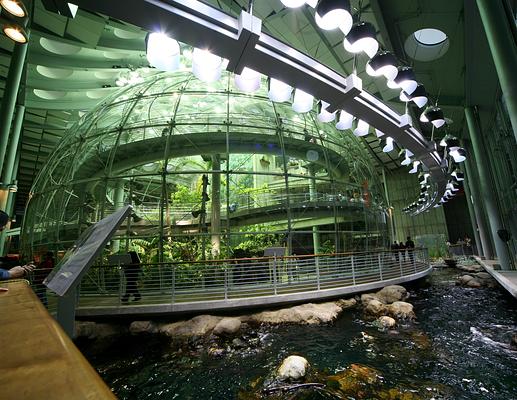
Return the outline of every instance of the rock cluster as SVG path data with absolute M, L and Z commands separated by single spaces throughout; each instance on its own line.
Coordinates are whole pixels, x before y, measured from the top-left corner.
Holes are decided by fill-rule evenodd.
M 414 319 L 415 315 L 411 304 L 404 301 L 409 297 L 407 291 L 403 286 L 397 285 L 392 285 L 385 287 L 376 293 L 368 293 L 361 295 L 361 302 L 364 308 L 365 313 L 371 316 L 379 317 L 376 322 L 377 326 L 385 328 L 393 328 L 397 322 L 393 319 Z
M 467 274 L 459 276 L 456 281 L 456 285 L 473 288 L 488 287 L 494 287 L 497 285 L 495 280 L 493 279 L 491 275 L 485 272 L 477 272 L 475 273 Z

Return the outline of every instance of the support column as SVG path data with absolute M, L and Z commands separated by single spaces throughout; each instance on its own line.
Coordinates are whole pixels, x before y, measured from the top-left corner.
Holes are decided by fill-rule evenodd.
M 19 145 L 19 140 L 22 128 L 25 109 L 24 105 L 16 105 L 16 114 L 14 122 L 10 141 L 7 154 L 2 171 L 1 182 L 3 186 L 3 189 L 8 190 L 7 186 L 13 184 L 13 176 L 15 175 L 14 166 Z M 9 196 L 0 196 L 0 210 L 6 210 L 7 198 Z
M 220 254 L 221 234 L 220 236 L 221 222 L 221 173 L 220 175 L 221 164 L 220 155 L 218 154 L 212 156 L 212 171 L 211 194 L 211 216 L 210 223 L 212 251 L 212 258 L 218 258 Z
M 489 166 L 483 143 L 482 133 L 476 116 L 472 107 L 466 107 L 465 112 L 468 129 L 478 168 L 481 197 L 485 205 L 488 217 L 488 222 L 494 243 L 498 259 L 502 269 L 507 270 L 511 269 L 510 259 L 507 244 L 500 239 L 497 231 L 504 228 L 497 205 L 489 169 Z
M 309 165 L 308 172 L 310 177 L 309 182 L 309 194 L 311 202 L 317 201 L 317 190 L 315 172 L 314 165 Z M 320 241 L 320 236 L 319 227 L 315 225 L 312 226 L 313 246 L 313 254 L 319 254 L 321 246 Z
M 116 183 L 114 190 L 113 198 L 114 210 L 118 210 L 124 206 L 124 185 L 125 183 L 123 179 L 119 179 Z M 113 239 L 111 242 L 111 250 L 112 254 L 118 253 L 120 249 L 120 239 Z
M 22 74 L 28 46 L 27 42 L 26 44 L 15 44 L 11 59 L 7 77 L 6 84 L 0 108 L 0 171 L 3 171 L 4 160 L 7 148 L 11 124 L 13 118 L 14 110 Z
M 486 217 L 484 208 L 481 202 L 482 198 L 481 196 L 480 181 L 479 176 L 472 166 L 477 164 L 473 148 L 468 141 L 462 141 L 462 145 L 467 151 L 468 157 L 462 165 L 465 175 L 465 180 L 469 186 L 475 218 L 479 229 L 479 234 L 483 252 L 481 255 L 488 259 L 492 259 L 495 253 L 489 225 L 488 221 Z
M 483 245 L 481 241 L 479 232 L 478 230 L 477 215 L 474 209 L 473 199 L 471 193 L 469 185 L 469 181 L 464 180 L 463 185 L 465 193 L 471 224 L 474 234 L 474 238 L 477 250 L 477 254 L 480 256 L 484 256 L 484 250 Z
M 510 24 L 515 22 L 510 20 L 504 8 L 503 0 L 477 0 L 477 4 L 494 62 L 502 91 L 508 110 L 515 138 L 517 139 L 517 78 L 515 74 L 517 70 L 517 48 Z

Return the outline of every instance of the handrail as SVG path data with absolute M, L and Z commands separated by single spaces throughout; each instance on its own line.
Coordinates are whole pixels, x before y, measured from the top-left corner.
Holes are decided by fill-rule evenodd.
M 342 295 L 414 279 L 426 275 L 430 270 L 427 248 L 403 250 L 387 250 L 319 255 L 309 255 L 177 262 L 121 266 L 105 265 L 92 267 L 88 274 L 96 284 L 83 280 L 80 290 L 78 313 L 82 310 L 89 315 L 99 315 L 131 313 L 138 309 L 139 313 L 164 313 L 192 311 L 203 311 L 261 305 L 265 306 L 294 301 L 304 301 Z

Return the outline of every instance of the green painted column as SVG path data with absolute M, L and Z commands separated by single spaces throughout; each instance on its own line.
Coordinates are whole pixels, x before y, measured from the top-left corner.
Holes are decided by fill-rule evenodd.
M 220 254 L 221 238 L 221 176 L 220 172 L 221 166 L 221 158 L 219 154 L 212 156 L 212 171 L 211 194 L 211 217 L 210 222 L 212 253 L 212 258 L 218 258 Z
M 481 195 L 479 201 L 483 201 L 488 217 L 488 222 L 494 243 L 497 256 L 502 269 L 507 270 L 511 269 L 510 258 L 507 246 L 499 237 L 497 231 L 504 228 L 499 212 L 495 196 L 495 189 L 492 184 L 487 156 L 485 153 L 482 134 L 477 118 L 472 107 L 466 107 L 465 113 L 472 146 L 477 164 L 479 175 L 479 187 Z
M 477 254 L 484 257 L 484 249 L 480 237 L 478 225 L 476 217 L 476 213 L 474 209 L 473 199 L 471 193 L 468 180 L 464 180 L 463 185 L 465 193 L 471 224 L 474 234 L 474 238 L 477 249 Z
M 467 150 L 468 156 L 462 167 L 465 174 L 464 188 L 468 197 L 470 191 L 470 198 L 474 214 L 476 224 L 478 228 L 479 238 L 481 243 L 481 247 L 478 246 L 479 254 L 487 259 L 491 259 L 494 253 L 492 244 L 492 240 L 490 236 L 490 232 L 481 201 L 481 197 L 478 176 L 471 166 L 476 165 L 476 161 L 473 149 L 469 142 L 463 140 L 462 143 L 463 147 Z
M 310 177 L 309 184 L 309 196 L 311 201 L 317 201 L 317 190 L 315 173 L 314 166 L 312 165 L 307 169 Z M 315 225 L 312 226 L 313 246 L 313 254 L 319 254 L 321 246 L 320 241 L 320 236 L 319 227 Z
M 11 124 L 13 117 L 17 96 L 21 79 L 28 46 L 28 44 L 15 44 L 7 76 L 5 89 L 3 95 L 2 102 L 0 108 L 0 171 L 3 172 L 4 160 L 6 154 Z
M 15 162 L 18 149 L 20 135 L 21 133 L 25 111 L 25 107 L 22 105 L 16 105 L 16 113 L 11 136 L 8 147 L 7 156 L 4 161 L 4 166 L 2 170 L 1 182 L 4 187 L 13 183 L 14 167 Z M 0 203 L 0 210 L 6 210 L 6 205 L 7 199 L 5 196 Z
M 515 137 L 517 141 L 517 79 L 516 75 L 517 67 L 517 47 L 512 32 L 510 23 L 516 23 L 510 20 L 505 10 L 503 2 L 506 0 L 477 0 L 478 7 L 496 69 L 502 91 L 508 110 Z
M 113 197 L 114 211 L 118 210 L 124 206 L 124 188 L 125 182 L 122 178 L 116 182 Z M 118 253 L 120 249 L 120 239 L 113 239 L 111 242 L 111 250 L 112 254 Z

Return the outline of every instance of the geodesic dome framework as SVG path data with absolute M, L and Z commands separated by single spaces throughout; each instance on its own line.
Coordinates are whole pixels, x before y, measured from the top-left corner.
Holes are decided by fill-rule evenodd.
M 266 90 L 262 89 L 252 95 L 238 91 L 233 84 L 233 74 L 227 73 L 217 83 L 205 84 L 186 72 L 158 74 L 142 83 L 121 90 L 80 119 L 56 148 L 34 183 L 22 230 L 23 254 L 30 255 L 50 250 L 57 251 L 68 248 L 89 225 L 125 204 L 133 204 L 133 215 L 117 234 L 108 251 L 114 253 L 135 249 L 148 257 L 147 261 L 165 261 L 175 259 L 258 255 L 268 246 L 286 246 L 288 253 L 315 253 L 369 249 L 385 245 L 387 234 L 382 190 L 369 156 L 359 140 L 350 131 L 338 131 L 332 126 L 318 122 L 314 112 L 300 115 L 292 111 L 290 103 L 273 103 L 268 99 Z

